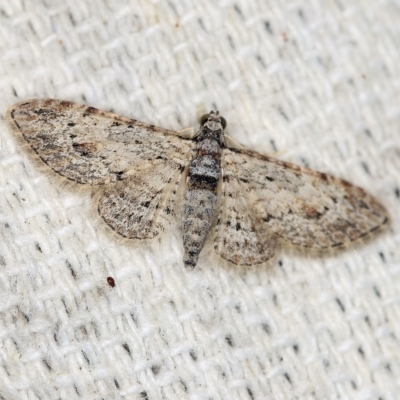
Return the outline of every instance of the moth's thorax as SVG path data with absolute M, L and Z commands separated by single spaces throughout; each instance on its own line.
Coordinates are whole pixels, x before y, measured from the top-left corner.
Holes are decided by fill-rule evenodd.
M 198 142 L 197 149 L 197 156 L 201 156 L 208 155 L 212 156 L 218 159 L 220 158 L 221 148 L 221 146 L 219 142 L 213 138 L 207 137 Z
M 219 115 L 212 112 L 209 116 L 207 121 L 203 125 L 200 129 L 196 138 L 197 146 L 198 156 L 205 155 L 211 155 L 215 157 L 219 158 L 223 144 L 222 136 L 223 138 L 224 129 Z

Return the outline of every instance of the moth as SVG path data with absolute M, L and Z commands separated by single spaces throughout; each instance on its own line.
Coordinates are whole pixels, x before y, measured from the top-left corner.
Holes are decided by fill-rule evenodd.
M 56 173 L 77 185 L 90 185 L 97 194 L 95 206 L 102 220 L 119 235 L 128 239 L 150 239 L 162 234 L 175 218 L 180 218 L 184 250 L 184 265 L 194 268 L 207 239 L 211 240 L 216 253 L 234 264 L 249 265 L 262 263 L 272 258 L 281 242 L 287 242 L 297 246 L 320 249 L 346 245 L 376 230 L 388 222 L 388 215 L 384 207 L 373 197 L 360 188 L 344 180 L 279 160 L 229 144 L 229 138 L 224 132 L 226 121 L 215 110 L 202 117 L 199 132 L 191 139 L 182 134 L 72 102 L 50 99 L 35 99 L 16 104 L 8 110 L 8 120 L 14 131 L 26 141 L 39 159 Z

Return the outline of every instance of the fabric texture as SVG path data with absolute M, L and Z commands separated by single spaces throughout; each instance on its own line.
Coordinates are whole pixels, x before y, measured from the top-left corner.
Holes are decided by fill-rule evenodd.
M 82 103 L 173 130 L 196 126 L 199 110 L 218 109 L 228 122 L 228 133 L 248 148 L 345 178 L 366 189 L 386 206 L 392 219 L 389 229 L 361 246 L 327 257 L 295 254 L 283 248 L 275 262 L 246 269 L 224 265 L 207 254 L 193 272 L 184 269 L 182 240 L 178 234 L 134 247 L 121 244 L 99 227 L 92 216 L 90 195 L 63 186 L 35 165 L 2 118 L 0 122 L 0 399 L 332 399 L 393 400 L 399 398 L 400 371 L 400 5 L 399 1 L 346 0 L 306 1 L 224 0 L 220 1 L 76 0 L 0 0 L 0 114 L 4 117 L 8 106 L 25 99 L 50 97 Z

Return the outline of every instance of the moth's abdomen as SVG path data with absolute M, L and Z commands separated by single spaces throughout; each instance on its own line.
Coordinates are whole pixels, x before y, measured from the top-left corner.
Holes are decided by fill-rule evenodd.
M 217 197 L 215 193 L 209 190 L 199 189 L 187 190 L 185 196 L 183 226 L 183 242 L 185 251 L 184 262 L 187 267 L 194 268 L 196 264 L 212 222 L 215 211 L 217 201 Z

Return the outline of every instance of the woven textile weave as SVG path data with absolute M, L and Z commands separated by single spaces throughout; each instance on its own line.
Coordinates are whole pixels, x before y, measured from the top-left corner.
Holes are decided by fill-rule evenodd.
M 179 235 L 137 247 L 123 246 L 97 227 L 92 217 L 90 196 L 60 186 L 33 164 L 2 118 L 0 125 L 0 399 L 269 399 L 326 399 L 391 400 L 400 399 L 400 2 L 385 0 L 266 1 L 262 0 L 181 1 L 75 0 L 0 0 L 0 112 L 3 118 L 8 107 L 25 99 L 50 97 L 78 102 L 177 131 L 197 124 L 197 111 L 218 108 L 228 122 L 228 133 L 248 148 L 348 179 L 376 196 L 387 207 L 392 219 L 389 229 L 364 245 L 330 257 L 305 257 L 283 251 L 274 263 L 250 268 L 228 267 L 206 256 L 194 271 L 185 270 L 182 260 L 183 248 Z M 113 277 L 116 287 L 111 287 L 106 278 Z

